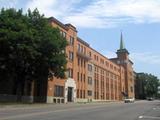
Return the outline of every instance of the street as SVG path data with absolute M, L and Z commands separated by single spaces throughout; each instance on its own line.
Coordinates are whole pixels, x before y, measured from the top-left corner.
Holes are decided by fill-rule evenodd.
M 0 107 L 0 120 L 160 120 L 160 101 L 137 101 L 134 103 L 125 103 L 121 102 L 109 103 L 100 103 L 80 104 L 62 104 L 58 105 L 48 104 L 39 106 L 32 105 L 34 106 L 24 106 L 26 105 L 19 107 Z

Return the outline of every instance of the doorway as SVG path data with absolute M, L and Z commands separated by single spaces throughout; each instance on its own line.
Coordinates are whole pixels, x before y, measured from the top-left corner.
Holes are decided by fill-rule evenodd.
M 73 87 L 68 87 L 68 102 L 73 102 L 73 98 L 72 100 L 73 96 Z

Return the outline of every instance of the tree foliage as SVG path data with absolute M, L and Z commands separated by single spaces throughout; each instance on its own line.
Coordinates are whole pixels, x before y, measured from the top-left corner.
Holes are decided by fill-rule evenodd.
M 60 35 L 59 29 L 53 27 L 49 24 L 48 19 L 44 17 L 45 16 L 40 14 L 36 8 L 33 12 L 29 10 L 24 16 L 22 9 L 18 10 L 12 9 L 1 9 L 0 14 L 0 81 L 6 80 L 12 80 L 16 83 L 20 84 L 21 88 L 26 80 L 37 80 L 42 77 L 47 79 L 50 72 L 53 73 L 55 77 L 59 77 L 63 78 L 64 76 L 66 61 L 66 57 L 64 51 L 67 44 L 66 39 Z
M 138 73 L 137 76 L 137 81 L 139 81 L 141 83 L 142 87 L 141 88 L 142 90 L 140 91 L 143 91 L 143 94 L 140 94 L 144 97 L 142 98 L 151 97 L 156 97 L 158 92 L 159 80 L 157 77 L 151 74 L 143 73 Z

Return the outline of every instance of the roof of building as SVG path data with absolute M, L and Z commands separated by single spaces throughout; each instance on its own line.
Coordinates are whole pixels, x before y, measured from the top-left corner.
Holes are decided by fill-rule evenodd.
M 86 42 L 80 38 L 78 37 L 77 36 L 77 40 L 88 47 L 90 47 L 90 45 Z
M 68 31 L 69 29 L 70 28 L 76 32 L 77 32 L 76 27 L 71 24 L 64 24 L 55 18 L 53 17 L 49 17 L 51 18 L 48 18 L 50 22 L 53 21 L 57 24 L 64 29 Z
M 55 18 L 53 17 L 49 17 L 51 18 L 48 18 L 50 22 L 54 21 L 54 22 L 64 29 L 68 31 L 69 29 L 69 28 L 75 31 L 76 32 L 77 32 L 76 27 L 71 24 L 64 24 Z M 102 55 L 102 54 L 91 47 L 90 46 L 88 43 L 81 39 L 82 38 L 77 37 L 77 40 L 91 49 L 100 55 L 108 60 L 112 63 L 119 66 L 116 62 L 112 61 L 115 60 L 118 58 L 114 58 L 108 59 L 106 56 Z M 129 55 L 129 53 L 125 47 L 123 39 L 122 31 L 121 34 L 120 49 L 116 51 L 118 52 L 127 52 Z M 133 63 L 130 59 L 129 61 L 133 64 Z

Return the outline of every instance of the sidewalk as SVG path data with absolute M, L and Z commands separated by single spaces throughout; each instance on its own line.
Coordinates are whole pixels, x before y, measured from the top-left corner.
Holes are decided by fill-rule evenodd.
M 98 105 L 109 104 L 113 104 L 124 103 L 121 101 L 117 101 L 111 102 L 111 101 L 109 102 L 97 102 L 81 103 L 76 103 L 60 104 L 53 104 L 49 103 L 51 104 L 43 103 L 35 103 L 31 104 L 19 103 L 3 103 L 5 104 L 0 103 L 0 110 L 8 110 L 23 109 L 29 109 L 44 108 L 48 108 L 53 107 L 57 108 L 61 108 L 65 107 L 64 108 L 70 107 L 87 106 L 85 105 L 91 106 Z

